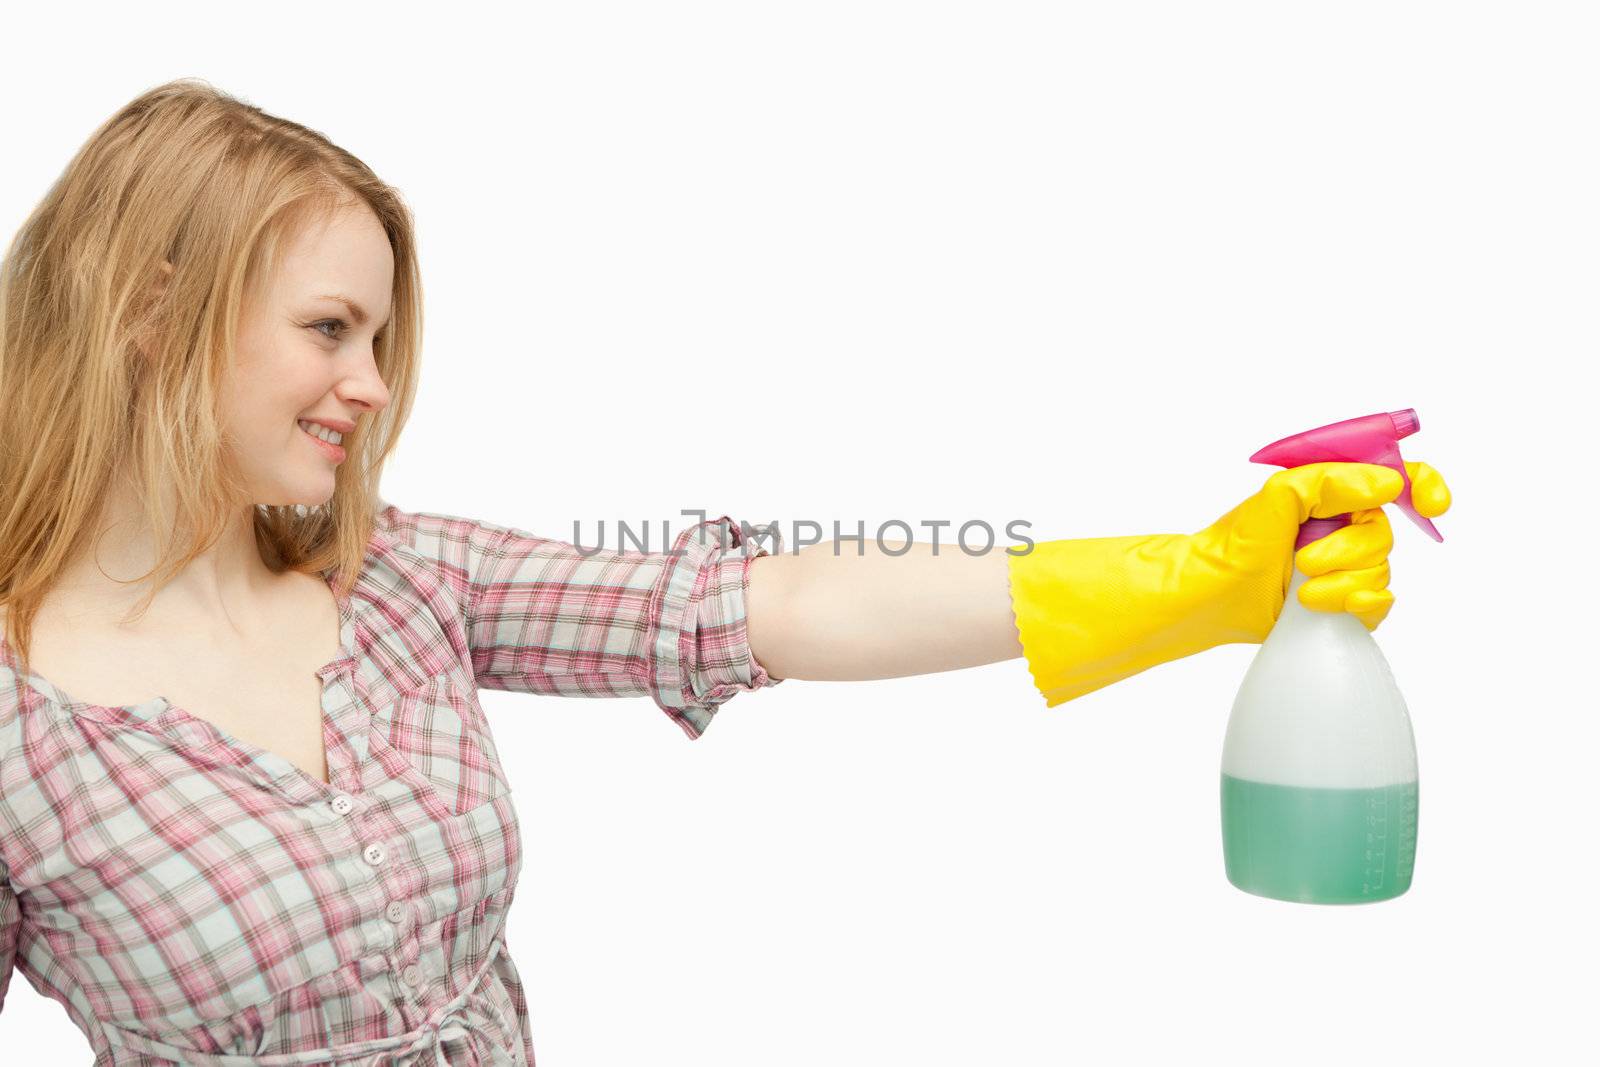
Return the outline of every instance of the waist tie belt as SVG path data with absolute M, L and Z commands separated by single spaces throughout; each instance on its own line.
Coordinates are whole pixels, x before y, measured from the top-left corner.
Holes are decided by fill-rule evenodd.
M 368 1065 L 376 1067 L 388 1056 L 406 1058 L 432 1044 L 438 1064 L 444 1065 L 444 1043 L 472 1037 L 472 1013 L 466 1007 L 471 996 L 503 948 L 503 932 L 496 935 L 488 953 L 459 992 L 430 1016 L 428 1023 L 396 1036 L 352 1042 L 313 1050 L 256 1056 L 212 1053 L 173 1046 L 109 1023 L 100 1024 L 108 1041 L 115 1046 L 166 1059 L 187 1067 L 302 1067 L 313 1064 L 337 1063 L 371 1055 Z M 494 1067 L 522 1067 L 521 1057 L 503 1049 L 493 1049 L 493 1059 L 483 1062 Z M 516 1032 L 495 1009 L 495 1019 L 505 1033 L 515 1036 Z

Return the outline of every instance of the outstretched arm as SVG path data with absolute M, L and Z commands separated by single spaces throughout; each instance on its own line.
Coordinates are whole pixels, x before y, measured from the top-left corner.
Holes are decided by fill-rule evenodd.
M 746 607 L 748 640 L 753 657 L 772 677 L 823 680 L 864 680 L 952 670 L 1023 656 L 1039 690 L 1051 707 L 1153 666 L 1222 644 L 1264 641 L 1282 610 L 1295 566 L 1308 576 L 1297 597 L 1306 608 L 1354 615 L 1370 630 L 1379 626 L 1395 599 L 1387 589 L 1392 533 L 1382 507 L 1399 496 L 1406 481 L 1387 465 L 1319 461 L 1279 472 L 1253 495 L 1198 533 L 1057 540 L 972 555 L 954 547 L 896 541 L 887 546 L 852 538 L 750 561 Z M 1432 519 L 1450 507 L 1450 493 L 1439 473 L 1422 462 L 1405 463 L 1417 513 Z M 1297 547 L 1301 524 L 1311 517 L 1350 516 L 1350 524 Z

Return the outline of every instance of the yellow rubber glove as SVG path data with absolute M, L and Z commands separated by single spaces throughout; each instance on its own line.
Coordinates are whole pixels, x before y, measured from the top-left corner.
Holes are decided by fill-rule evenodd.
M 1263 488 L 1200 532 L 1037 542 L 1029 553 L 1010 556 L 1008 568 L 1013 611 L 1028 668 L 1048 707 L 1058 705 L 1154 666 L 1226 643 L 1262 643 L 1282 611 L 1294 565 L 1309 578 L 1298 591 L 1300 603 L 1313 610 L 1351 612 L 1373 631 L 1392 607 L 1387 557 L 1393 533 L 1381 505 L 1397 499 L 1404 485 L 1398 472 L 1374 463 L 1322 462 L 1279 471 L 1268 478 Z M 1451 503 L 1443 478 L 1424 462 L 1406 462 L 1414 507 L 1428 519 L 1443 513 Z M 1293 547 L 1303 520 L 1349 513 L 1350 524 L 1296 551 Z

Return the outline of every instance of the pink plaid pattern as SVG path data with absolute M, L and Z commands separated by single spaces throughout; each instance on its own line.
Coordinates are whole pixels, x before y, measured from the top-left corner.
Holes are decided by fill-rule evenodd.
M 95 1067 L 344 1064 L 534 1066 L 525 990 L 504 941 L 504 923 L 522 866 L 522 844 L 511 793 L 476 693 L 481 688 L 584 697 L 648 696 L 694 740 L 707 728 L 718 706 L 738 693 L 778 683 L 749 654 L 743 597 L 755 545 L 727 515 L 689 527 L 667 553 L 591 551 L 508 527 L 385 505 L 353 591 L 340 601 L 341 654 L 319 670 L 330 783 L 325 784 L 279 756 L 233 737 L 159 696 L 124 708 L 81 703 L 36 673 L 23 674 L 11 648 L 0 639 L 0 1007 L 15 966 L 39 992 L 58 1001 L 92 1043 Z

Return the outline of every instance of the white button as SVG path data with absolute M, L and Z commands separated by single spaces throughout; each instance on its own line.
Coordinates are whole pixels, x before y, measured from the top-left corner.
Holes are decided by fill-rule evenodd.
M 398 901 L 392 901 L 387 905 L 385 913 L 390 920 L 398 924 L 404 922 L 408 914 L 408 910 L 404 904 Z
M 402 978 L 409 985 L 416 987 L 422 984 L 422 976 L 419 967 L 415 964 L 410 964 L 405 967 L 402 972 Z
M 355 807 L 353 799 L 346 795 L 341 794 L 335 797 L 331 802 L 331 807 L 334 812 L 339 815 L 348 815 Z
M 367 846 L 363 854 L 365 860 L 371 865 L 376 866 L 382 864 L 387 856 L 382 844 L 374 843 Z

